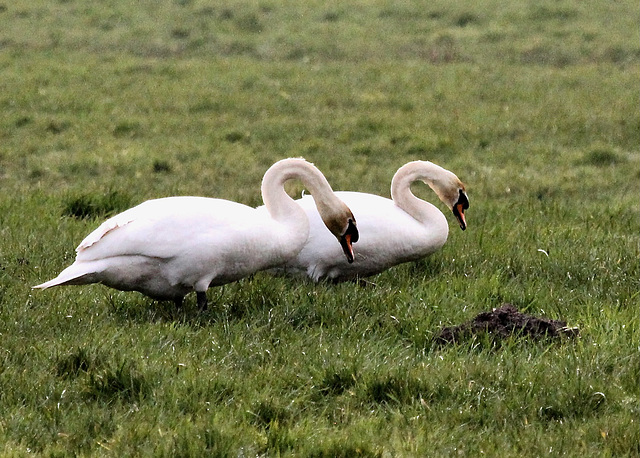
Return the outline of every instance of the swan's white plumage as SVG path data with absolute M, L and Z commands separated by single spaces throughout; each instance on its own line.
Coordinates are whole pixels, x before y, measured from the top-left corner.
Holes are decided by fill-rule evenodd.
M 420 180 L 425 181 L 451 209 L 456 203 L 460 190 L 464 193 L 464 186 L 454 174 L 434 164 L 424 161 L 414 161 L 400 168 L 394 177 L 392 192 L 394 200 L 367 193 L 337 191 L 336 195 L 349 206 L 357 219 L 360 236 L 358 243 L 354 245 L 355 261 L 351 264 L 345 263 L 339 248 L 330 243 L 331 236 L 323 226 L 311 199 L 307 195 L 297 201 L 307 214 L 310 222 L 309 238 L 301 251 L 278 271 L 296 275 L 304 275 L 315 281 L 323 280 L 344 281 L 374 275 L 401 263 L 418 260 L 435 252 L 445 244 L 448 236 L 448 223 L 441 211 L 432 204 L 418 198 L 411 193 L 410 186 L 413 181 Z
M 211 285 L 219 285 L 240 279 L 257 271 L 277 266 L 293 258 L 302 247 L 308 234 L 308 221 L 302 209 L 284 192 L 283 185 L 287 179 L 299 178 L 311 189 L 317 201 L 322 203 L 324 221 L 333 227 L 333 234 L 339 238 L 344 230 L 355 221 L 349 209 L 336 198 L 323 175 L 311 164 L 301 159 L 285 159 L 273 165 L 265 175 L 262 188 L 267 210 L 257 210 L 245 205 L 226 200 L 201 197 L 172 197 L 150 200 L 108 219 L 78 245 L 76 261 L 55 278 L 34 288 L 46 288 L 58 285 L 100 283 L 121 290 L 135 290 L 157 299 L 169 299 L 179 301 L 190 291 L 204 292 Z

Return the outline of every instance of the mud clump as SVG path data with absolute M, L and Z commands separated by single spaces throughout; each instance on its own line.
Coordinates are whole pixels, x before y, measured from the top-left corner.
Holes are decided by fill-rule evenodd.
M 518 311 L 516 307 L 511 304 L 505 303 L 490 312 L 483 312 L 479 314 L 472 320 L 457 326 L 443 327 L 433 340 L 438 344 L 443 345 L 457 343 L 467 340 L 476 335 L 487 334 L 497 340 L 502 340 L 512 336 L 530 337 L 536 339 L 566 337 L 575 337 L 578 333 L 578 328 L 567 328 L 567 323 L 563 321 L 550 319 L 524 314 Z

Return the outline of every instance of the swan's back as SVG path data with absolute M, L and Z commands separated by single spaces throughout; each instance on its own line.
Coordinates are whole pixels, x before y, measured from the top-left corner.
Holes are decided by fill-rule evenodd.
M 77 260 L 82 262 L 124 255 L 140 255 L 161 258 L 171 258 L 184 250 L 183 242 L 219 234 L 231 238 L 244 225 L 248 230 L 254 220 L 251 207 L 227 200 L 199 197 L 171 197 L 146 201 L 107 220 L 85 238 L 77 248 Z

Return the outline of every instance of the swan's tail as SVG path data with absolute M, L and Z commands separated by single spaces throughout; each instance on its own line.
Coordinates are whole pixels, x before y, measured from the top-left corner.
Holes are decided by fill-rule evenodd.
M 63 270 L 57 277 L 44 283 L 31 287 L 34 289 L 44 289 L 56 286 L 69 285 L 79 285 L 93 283 L 92 277 L 95 272 L 93 269 L 88 269 L 86 265 L 71 264 L 72 265 Z

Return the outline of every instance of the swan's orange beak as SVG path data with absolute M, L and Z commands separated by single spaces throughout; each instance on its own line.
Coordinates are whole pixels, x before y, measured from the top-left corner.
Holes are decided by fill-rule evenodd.
M 461 229 L 464 230 L 466 229 L 466 221 L 464 213 L 464 209 L 463 204 L 459 203 L 457 204 L 456 204 L 453 211 L 459 223 Z
M 359 238 L 359 234 L 356 226 L 355 221 L 349 220 L 349 224 L 345 232 L 339 239 L 341 245 L 344 253 L 349 263 L 353 263 L 355 259 L 355 255 L 353 250 L 352 243 L 357 242 Z
M 354 261 L 355 256 L 353 250 L 351 240 L 351 235 L 349 234 L 345 234 L 345 235 L 341 237 L 340 242 L 341 245 L 344 253 L 349 263 L 353 263 Z
M 453 212 L 459 223 L 461 229 L 464 230 L 467 228 L 464 210 L 469 208 L 469 201 L 465 191 L 461 188 L 459 191 L 459 197 L 457 201 L 453 206 Z

